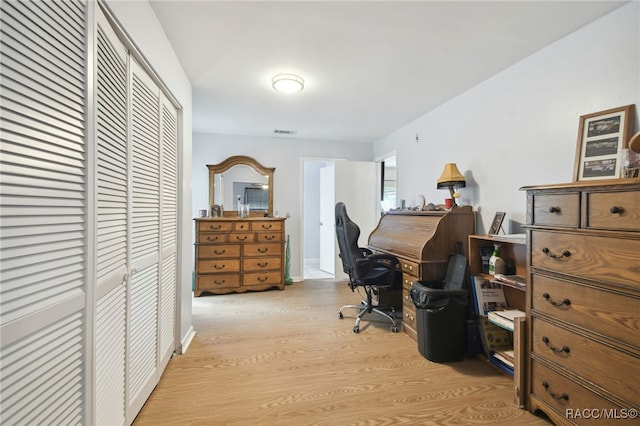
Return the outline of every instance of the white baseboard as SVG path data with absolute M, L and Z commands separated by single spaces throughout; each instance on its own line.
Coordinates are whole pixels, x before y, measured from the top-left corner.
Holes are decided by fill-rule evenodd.
M 189 346 L 196 334 L 195 329 L 194 331 L 193 326 L 192 325 L 181 342 L 181 344 L 178 353 L 181 354 L 185 354 L 187 351 Z

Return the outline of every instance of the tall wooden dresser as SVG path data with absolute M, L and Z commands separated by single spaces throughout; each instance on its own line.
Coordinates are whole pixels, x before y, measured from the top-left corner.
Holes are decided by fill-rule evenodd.
M 557 424 L 638 424 L 637 412 L 640 408 L 640 180 L 625 180 L 581 182 L 569 184 L 524 187 L 527 193 L 528 281 L 527 310 L 529 344 L 528 399 L 530 411 L 542 410 Z
M 284 289 L 284 253 L 285 235 L 284 218 L 265 218 L 261 217 L 239 218 L 211 218 L 195 219 L 196 234 L 195 251 L 195 294 L 196 298 L 206 292 L 217 294 L 264 290 L 272 288 Z
M 412 339 L 417 340 L 416 321 L 416 310 L 409 296 L 409 291 L 413 282 L 419 280 L 437 280 L 445 278 L 447 261 L 450 253 L 456 252 L 456 243 L 461 241 L 463 253 L 468 253 L 468 236 L 475 233 L 475 214 L 469 205 L 448 211 L 418 212 L 390 212 L 382 216 L 377 226 L 369 236 L 368 245 L 373 251 L 388 253 L 398 257 L 403 275 L 403 329 Z

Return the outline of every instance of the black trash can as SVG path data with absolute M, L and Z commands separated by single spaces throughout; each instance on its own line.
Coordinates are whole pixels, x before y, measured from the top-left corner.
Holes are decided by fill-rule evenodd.
M 417 281 L 412 285 L 410 296 L 416 308 L 418 348 L 420 353 L 428 360 L 436 362 L 446 362 L 461 361 L 465 355 L 466 321 L 467 316 L 468 294 L 467 289 L 450 289 L 430 288 L 426 282 Z

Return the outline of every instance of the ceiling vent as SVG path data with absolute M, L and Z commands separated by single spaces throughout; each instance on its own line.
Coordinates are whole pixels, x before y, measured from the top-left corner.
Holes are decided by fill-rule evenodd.
M 294 130 L 277 129 L 276 128 L 273 132 L 277 135 L 294 135 L 298 132 Z

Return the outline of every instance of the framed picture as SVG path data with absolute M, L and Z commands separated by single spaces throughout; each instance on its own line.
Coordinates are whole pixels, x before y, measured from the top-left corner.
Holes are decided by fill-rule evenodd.
M 493 219 L 492 224 L 488 232 L 489 235 L 494 235 L 498 234 L 501 227 L 506 214 L 505 212 L 496 212 L 496 213 Z
M 633 124 L 634 104 L 585 115 L 580 117 L 574 172 L 574 181 L 578 181 L 619 178 L 621 171 L 621 150 L 626 148 Z

